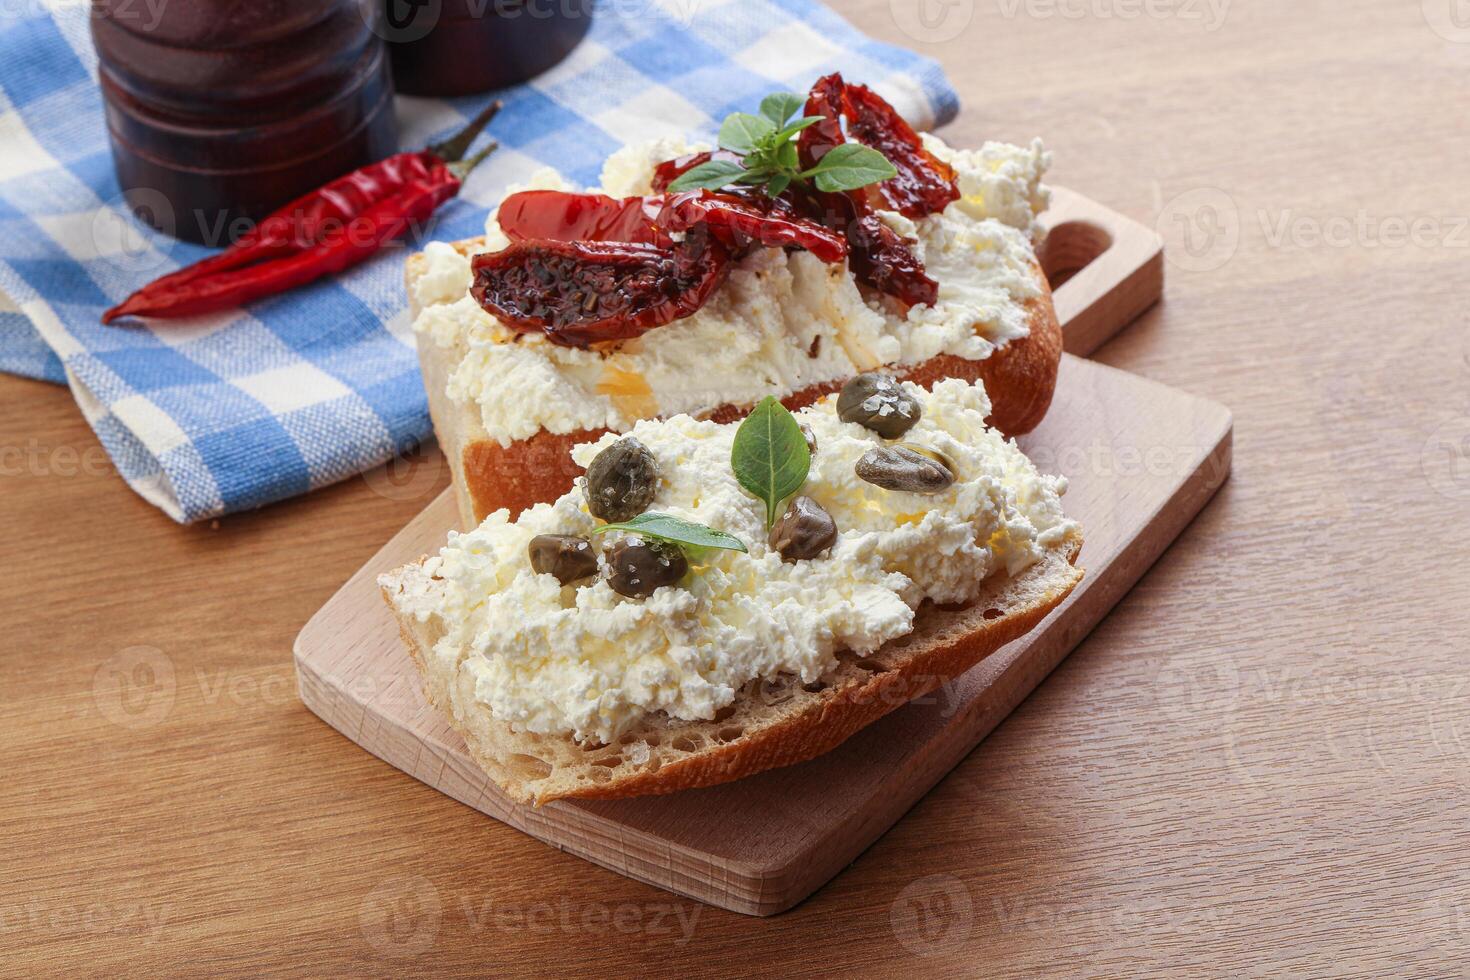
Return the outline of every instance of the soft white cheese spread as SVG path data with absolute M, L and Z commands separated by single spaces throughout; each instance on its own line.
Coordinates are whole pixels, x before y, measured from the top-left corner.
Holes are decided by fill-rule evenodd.
M 747 405 L 768 394 L 784 395 L 883 365 L 917 364 L 943 353 L 977 360 L 1028 331 L 1026 303 L 1040 294 L 1034 246 L 1049 193 L 1040 182 L 1050 159 L 1038 140 L 1026 148 L 992 141 L 973 151 L 952 149 L 932 134 L 924 134 L 926 148 L 956 168 L 961 196 L 942 212 L 914 222 L 894 212 L 881 212 L 884 221 L 917 242 L 916 251 L 939 286 L 938 303 L 904 310 L 882 299 L 865 300 L 844 264 L 826 265 L 807 252 L 758 249 L 738 263 L 704 308 L 607 353 L 559 347 L 538 336 L 515 336 L 469 297 L 470 262 L 445 243 L 427 247 L 428 272 L 415 286 L 420 312 L 414 328 L 456 358 L 446 389 L 451 400 L 477 408 L 487 433 L 505 445 L 544 430 L 556 433 L 605 428 L 626 432 L 638 418 L 704 413 L 725 404 Z M 621 149 L 605 163 L 600 192 L 619 197 L 648 192 L 656 163 L 705 148 L 667 139 Z M 573 189 L 555 170 L 543 169 L 511 189 Z M 486 251 L 496 251 L 509 245 L 492 212 L 486 225 Z
M 450 669 L 471 674 L 476 699 L 517 729 L 610 742 L 638 719 L 660 710 L 678 719 L 711 719 L 749 681 L 790 672 L 811 683 L 834 666 L 839 649 L 865 654 L 913 629 L 915 611 L 922 602 L 971 602 L 991 572 L 1019 573 L 1078 530 L 1062 513 L 1063 478 L 1042 476 L 1016 446 L 983 424 L 991 406 L 982 386 L 950 378 L 928 392 L 908 384 L 924 414 L 904 440 L 942 452 L 954 464 L 956 483 L 935 496 L 883 490 L 856 477 L 854 462 L 883 440 L 860 425 L 837 420 L 834 395 L 796 415 L 812 429 L 818 448 L 803 490 L 831 514 L 840 533 L 827 557 L 788 563 L 767 546 L 763 504 L 739 487 L 729 464 L 736 423 L 722 425 L 681 414 L 665 421 L 638 421 L 631 432 L 654 453 L 661 476 L 651 510 L 700 522 L 738 536 L 750 552 L 714 551 L 699 560 L 680 586 L 665 586 L 643 600 L 622 598 L 600 577 L 563 587 L 553 575 L 533 572 L 526 549 L 537 534 L 587 534 L 598 522 L 587 513 L 581 483 L 554 503 L 533 506 L 512 523 L 502 509 L 467 534 L 451 533 L 447 547 L 427 561 L 415 588 L 396 595 L 399 610 L 422 621 L 436 617 L 446 632 L 430 654 Z M 610 434 L 571 453 L 583 467 L 619 436 Z

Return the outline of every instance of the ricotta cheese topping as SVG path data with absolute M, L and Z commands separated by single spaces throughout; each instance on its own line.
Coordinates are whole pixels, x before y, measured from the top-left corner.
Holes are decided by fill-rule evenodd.
M 581 484 L 553 503 L 536 505 L 513 523 L 504 509 L 493 513 L 473 532 L 452 535 L 439 555 L 427 559 L 416 587 L 396 595 L 399 610 L 423 622 L 436 617 L 446 632 L 430 654 L 471 677 L 476 698 L 498 718 L 522 730 L 610 742 L 645 714 L 662 711 L 678 719 L 710 719 L 753 679 L 793 673 L 809 684 L 834 666 L 839 649 L 865 654 L 913 630 L 915 611 L 923 601 L 968 603 L 993 572 L 1019 573 L 1078 530 L 1061 512 L 1064 479 L 1040 475 L 1018 448 L 983 423 L 991 408 L 982 386 L 950 378 L 928 392 L 908 384 L 924 415 L 904 440 L 939 451 L 953 462 L 957 482 L 936 496 L 887 491 L 858 479 L 853 464 L 883 439 L 861 426 L 837 419 L 834 395 L 796 414 L 813 432 L 818 447 L 803 491 L 831 513 L 839 534 L 827 557 L 788 563 L 767 546 L 763 504 L 739 487 L 729 464 L 736 423 L 722 425 L 681 414 L 665 421 L 639 421 L 631 431 L 656 457 L 661 479 L 650 510 L 693 520 L 740 537 L 750 552 L 712 551 L 696 560 L 681 586 L 665 586 L 643 601 L 621 597 L 600 576 L 566 586 L 530 567 L 527 545 L 538 534 L 588 534 L 598 522 L 587 512 Z M 571 453 L 583 467 L 619 436 L 610 434 Z
M 545 430 L 556 433 L 605 428 L 622 432 L 647 415 L 702 414 L 725 404 L 748 405 L 767 394 L 784 395 L 884 365 L 917 364 L 943 353 L 977 360 L 1028 331 L 1026 303 L 1041 295 L 1033 243 L 1039 234 L 1037 216 L 1050 199 L 1041 179 L 1050 159 L 1038 140 L 1026 148 L 991 141 L 977 150 L 954 150 L 932 134 L 924 134 L 926 148 L 956 169 L 961 196 L 942 212 L 914 222 L 894 212 L 879 212 L 885 222 L 917 242 L 915 251 L 939 286 L 938 303 L 903 310 L 886 298 L 865 299 L 844 264 L 827 265 L 806 252 L 758 249 L 734 265 L 728 279 L 701 310 L 624 344 L 611 353 L 560 347 L 538 336 L 517 336 L 480 308 L 468 294 L 471 264 L 446 243 L 427 247 L 428 273 L 416 284 L 417 332 L 449 350 L 456 363 L 446 386 L 450 399 L 477 408 L 487 433 L 505 445 Z M 621 149 L 606 160 L 598 191 L 617 197 L 648 193 L 655 164 L 708 147 L 667 139 Z M 542 169 L 507 193 L 528 189 L 576 190 L 552 169 Z M 486 251 L 499 251 L 508 245 L 493 212 L 486 225 Z

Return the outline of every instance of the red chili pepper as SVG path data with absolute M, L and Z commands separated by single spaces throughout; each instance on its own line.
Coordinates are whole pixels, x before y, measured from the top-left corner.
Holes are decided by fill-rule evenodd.
M 349 173 L 275 211 L 223 252 L 156 280 L 102 315 L 104 325 L 124 316 L 171 318 L 190 316 L 236 307 L 255 299 L 274 295 L 356 265 L 427 217 L 458 193 L 464 176 L 496 147 L 494 143 L 467 159 L 464 153 L 500 107 L 494 102 L 454 137 L 421 151 L 401 153 Z

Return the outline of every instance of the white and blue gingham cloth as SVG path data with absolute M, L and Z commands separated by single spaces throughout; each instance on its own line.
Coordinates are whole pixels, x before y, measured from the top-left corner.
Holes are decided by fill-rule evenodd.
M 45 10 L 9 15 L 0 27 L 0 294 L 0 370 L 66 383 L 124 478 L 136 491 L 180 522 L 192 522 L 286 498 L 357 474 L 430 437 L 431 428 L 407 321 L 401 278 L 404 249 L 391 249 L 350 272 L 236 311 L 142 328 L 101 327 L 99 315 L 148 281 L 210 253 L 155 233 L 130 216 L 113 175 L 85 3 L 55 0 Z M 547 164 L 580 183 L 596 183 L 603 159 L 622 144 L 680 131 L 710 133 L 729 111 L 753 111 L 762 96 L 779 88 L 803 92 L 815 78 L 834 69 L 879 89 L 910 119 L 926 126 L 947 122 L 957 111 L 957 98 L 935 62 L 871 39 L 813 0 L 622 0 L 597 3 L 591 32 L 568 60 L 530 83 L 499 93 L 506 104 L 489 131 L 502 144 L 430 226 L 432 238 L 452 240 L 476 235 L 505 185 Z M 398 108 L 403 146 L 420 147 L 470 118 L 488 97 L 445 101 L 399 97 Z

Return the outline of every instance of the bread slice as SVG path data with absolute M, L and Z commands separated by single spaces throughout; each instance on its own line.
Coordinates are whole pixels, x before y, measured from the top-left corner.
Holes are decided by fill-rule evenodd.
M 457 669 L 464 652 L 452 663 L 432 652 L 445 627 L 432 617 L 424 623 L 398 612 L 395 595 L 429 585 L 421 562 L 398 569 L 380 578 L 384 597 L 398 618 L 401 634 L 423 679 L 428 700 L 448 718 L 478 764 L 512 799 L 537 805 L 566 798 L 614 798 L 662 794 L 725 782 L 823 755 L 881 716 L 955 678 L 1007 643 L 1031 630 L 1072 591 L 1084 575 L 1074 564 L 1082 542 L 1078 531 L 1048 550 L 1042 560 L 1014 577 L 998 574 L 987 581 L 976 601 L 962 608 L 922 607 L 916 616 L 915 630 L 865 657 L 839 653 L 837 667 L 815 684 L 803 685 L 794 675 L 750 683 L 711 721 L 679 721 L 660 714 L 649 717 L 609 745 L 578 744 L 570 738 L 516 732 L 476 700 L 470 672 Z
M 447 382 L 462 353 L 439 346 L 431 338 L 418 337 L 418 352 L 436 435 L 449 460 L 463 529 L 475 527 L 493 510 L 508 507 L 513 517 L 537 502 L 553 500 L 568 490 L 582 471 L 569 457 L 571 446 L 599 438 L 606 429 L 584 430 L 560 434 L 544 431 L 505 446 L 486 432 L 476 406 L 454 402 L 446 393 Z M 1011 436 L 1027 433 L 1043 419 L 1053 395 L 1062 349 L 1062 335 L 1045 276 L 1038 265 L 1032 268 L 1041 294 L 1027 303 L 1029 333 L 1002 346 L 987 358 L 974 361 L 947 354 L 891 371 L 900 378 L 928 387 L 945 377 L 982 381 L 993 403 L 990 425 Z M 413 319 L 419 316 L 416 284 L 426 274 L 428 259 L 421 253 L 408 258 L 405 274 Z M 786 406 L 795 411 L 840 388 L 843 380 L 807 387 L 782 400 Z M 706 416 L 722 422 L 742 417 L 750 406 L 712 405 Z M 467 258 L 485 249 L 483 238 L 452 243 Z

